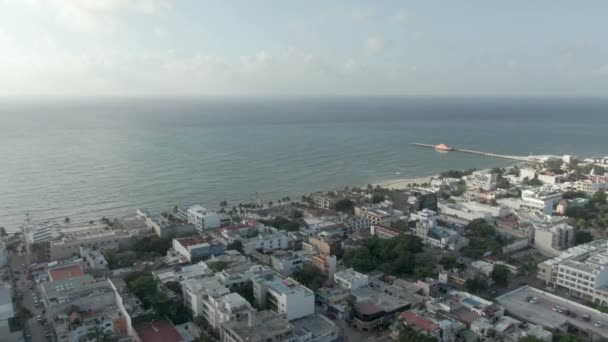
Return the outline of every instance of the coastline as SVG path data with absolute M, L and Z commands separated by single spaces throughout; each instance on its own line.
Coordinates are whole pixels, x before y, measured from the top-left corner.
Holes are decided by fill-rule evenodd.
M 438 178 L 440 174 L 434 174 L 436 175 L 425 176 L 406 178 L 401 178 L 388 180 L 380 182 L 373 184 L 374 186 L 378 185 L 385 188 L 396 190 L 401 190 L 410 188 L 412 184 L 417 183 L 415 184 L 430 183 L 434 179 Z

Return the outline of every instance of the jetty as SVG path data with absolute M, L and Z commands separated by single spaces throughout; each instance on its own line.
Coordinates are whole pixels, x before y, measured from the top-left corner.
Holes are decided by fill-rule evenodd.
M 448 152 L 457 152 L 473 154 L 491 157 L 505 159 L 527 162 L 536 162 L 539 157 L 533 156 L 521 156 L 507 155 L 488 152 L 466 149 L 450 147 L 444 144 L 435 145 L 419 143 L 412 143 L 412 145 L 420 147 L 432 148 L 439 151 Z

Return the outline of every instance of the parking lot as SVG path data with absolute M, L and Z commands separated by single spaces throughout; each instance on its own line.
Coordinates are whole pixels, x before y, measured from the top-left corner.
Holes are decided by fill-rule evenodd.
M 529 286 L 525 286 L 496 298 L 496 301 L 503 306 L 509 314 L 524 320 L 544 327 L 556 331 L 564 331 L 570 326 L 596 336 L 608 336 L 608 314 L 601 313 L 597 310 L 541 290 Z M 531 303 L 529 299 L 535 297 L 537 298 L 536 303 Z

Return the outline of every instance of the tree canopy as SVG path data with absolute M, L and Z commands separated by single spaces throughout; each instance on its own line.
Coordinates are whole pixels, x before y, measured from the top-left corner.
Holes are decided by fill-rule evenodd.
M 591 233 L 587 231 L 577 230 L 575 233 L 575 244 L 578 245 L 587 243 L 593 241 L 593 237 Z
M 354 207 L 354 203 L 352 200 L 348 199 L 343 199 L 336 201 L 333 205 L 333 209 L 338 212 L 349 213 L 353 213 Z
M 418 237 L 410 235 L 401 235 L 390 239 L 380 239 L 375 237 L 364 241 L 360 247 L 349 250 L 345 253 L 343 260 L 345 265 L 351 267 L 360 272 L 366 273 L 376 269 L 391 275 L 412 274 L 416 266 L 416 254 L 422 251 L 422 243 Z
M 227 245 L 226 249 L 229 250 L 236 250 L 240 252 L 242 254 L 244 254 L 244 250 L 242 242 L 239 240 L 235 240 Z
M 487 289 L 488 285 L 487 281 L 484 277 L 480 276 L 475 276 L 477 277 L 471 278 L 466 280 L 465 284 L 465 288 L 470 292 L 475 293 L 479 293 Z
M 291 231 L 298 231 L 300 228 L 301 224 L 296 220 L 290 220 L 282 216 L 278 216 L 273 219 L 267 220 L 261 220 L 262 223 L 269 226 L 274 227 L 280 230 Z
M 509 279 L 511 276 L 511 272 L 509 268 L 504 265 L 500 264 L 495 264 L 492 273 L 492 278 L 496 283 L 497 284 L 501 286 L 505 286 L 508 285 Z
M 315 291 L 321 287 L 326 280 L 326 276 L 318 268 L 311 265 L 306 265 L 301 269 L 299 269 L 294 272 L 292 276 L 293 278 L 305 286 L 314 291 Z

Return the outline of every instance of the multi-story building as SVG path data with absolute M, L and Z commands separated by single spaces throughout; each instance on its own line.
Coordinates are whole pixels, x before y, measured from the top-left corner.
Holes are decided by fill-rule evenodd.
M 398 236 L 402 234 L 399 230 L 384 226 L 378 225 L 371 225 L 370 228 L 370 234 L 377 237 L 381 239 L 390 239 Z
M 470 175 L 465 177 L 466 185 L 468 190 L 477 190 L 481 189 L 485 191 L 491 191 L 496 189 L 497 181 L 497 174 L 492 173 L 483 171 L 475 171 Z
M 115 304 L 115 298 L 113 290 L 107 281 L 96 281 L 91 275 L 83 275 L 45 283 L 41 287 L 41 299 L 45 307 L 47 316 L 52 320 L 59 313 L 64 312 L 72 306 L 77 306 L 82 309 L 101 310 L 107 306 Z
M 204 258 L 211 256 L 218 256 L 224 253 L 226 246 L 222 244 L 205 242 L 203 238 L 199 236 L 192 236 L 194 237 L 176 238 L 172 240 L 172 247 L 174 251 L 183 257 L 186 261 L 191 263 L 199 261 Z
M 84 247 L 80 246 L 80 256 L 82 257 L 85 264 L 87 268 L 99 270 L 107 269 L 108 263 L 104 255 L 100 250 Z
M 548 285 L 567 290 L 570 294 L 575 295 L 598 304 L 608 305 L 608 240 L 597 240 L 586 244 L 577 246 L 564 251 L 558 256 L 552 259 L 547 260 L 538 265 L 538 277 Z
M 197 230 L 201 231 L 209 229 L 214 229 L 220 227 L 220 217 L 215 211 L 209 210 L 199 205 L 190 207 L 187 211 L 188 221 L 195 226 Z
M 436 211 L 437 209 L 437 195 L 435 192 L 424 189 L 415 189 L 409 192 L 408 203 L 414 210 L 419 211 L 425 209 Z
M 294 333 L 294 326 L 284 318 L 274 312 L 265 310 L 266 311 L 253 311 L 245 320 L 233 320 L 226 323 L 221 326 L 221 342 L 296 342 L 296 337 Z
M 80 247 L 96 249 L 100 251 L 113 250 L 118 250 L 120 246 L 124 246 L 130 244 L 131 236 L 128 232 L 115 230 L 93 229 L 86 229 L 88 230 L 67 233 L 63 234 L 62 239 L 50 242 L 50 260 L 66 259 L 80 254 Z
M 308 238 L 308 243 L 313 246 L 323 255 L 329 256 L 334 255 L 340 255 L 342 252 L 342 240 L 338 237 L 320 234 L 320 235 L 315 236 Z
M 327 278 L 331 282 L 333 281 L 336 271 L 337 259 L 335 255 L 330 256 L 322 255 L 312 255 L 305 259 L 305 264 L 309 264 L 312 265 L 321 271 Z
M 574 186 L 576 190 L 585 192 L 589 194 L 592 194 L 598 191 L 608 191 L 608 175 L 599 176 L 593 175 L 587 180 L 583 180 L 575 182 Z
M 311 195 L 313 205 L 317 208 L 322 209 L 328 210 L 332 208 L 336 200 L 335 196 L 331 196 L 325 193 L 315 193 Z
M 272 254 L 270 258 L 271 263 L 271 267 L 284 276 L 291 276 L 295 270 L 302 269 L 304 263 L 304 259 L 300 255 L 295 253 L 292 251 L 283 251 L 276 253 Z
M 535 227 L 533 241 L 533 246 L 543 254 L 551 256 L 556 256 L 560 254 L 562 250 L 564 250 L 574 246 L 575 242 L 575 231 L 574 227 L 564 223 L 546 227 Z
M 300 318 L 305 317 L 314 313 L 314 292 L 294 280 L 290 278 L 283 278 L 271 273 L 266 273 L 253 277 L 254 297 L 259 307 L 265 307 L 281 315 L 288 320 L 294 320 Z
M 522 191 L 522 199 L 521 208 L 535 211 L 539 211 L 546 215 L 550 215 L 553 213 L 553 209 L 559 202 L 562 198 L 562 193 L 552 186 L 543 186 L 538 188 L 530 189 Z
M 7 337 L 10 335 L 9 319 L 14 318 L 14 310 L 12 300 L 11 292 L 10 288 L 5 287 L 1 285 L 0 286 L 0 336 Z
M 190 279 L 181 282 L 184 304 L 187 309 L 191 311 L 194 317 L 202 316 L 211 324 L 215 323 L 214 314 L 214 309 L 212 303 L 212 298 L 219 298 L 230 293 L 229 289 L 215 277 L 211 276 L 203 279 Z
M 403 212 L 393 209 L 381 209 L 372 207 L 360 206 L 355 206 L 355 216 L 363 218 L 369 220 L 370 224 L 377 225 L 389 225 L 392 221 L 396 220 L 399 216 L 403 215 Z
M 368 276 L 358 272 L 351 268 L 343 271 L 337 272 L 334 275 L 334 280 L 337 285 L 342 288 L 349 290 L 355 290 L 362 287 L 368 286 L 369 281 Z

